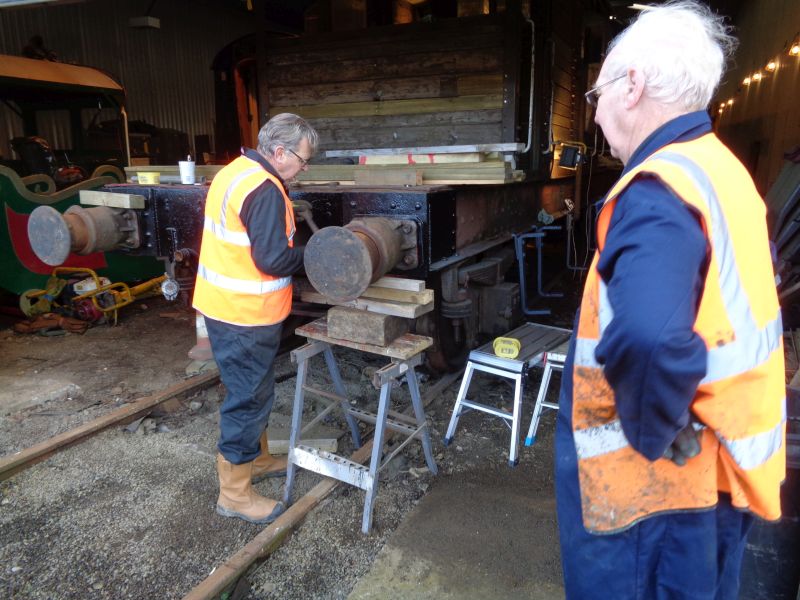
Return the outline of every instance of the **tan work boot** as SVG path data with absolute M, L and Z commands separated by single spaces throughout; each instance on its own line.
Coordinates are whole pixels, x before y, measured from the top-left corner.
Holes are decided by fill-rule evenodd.
M 281 477 L 286 476 L 287 470 L 287 456 L 277 457 L 270 454 L 268 450 L 268 437 L 266 429 L 262 434 L 260 440 L 260 446 L 261 454 L 253 461 L 252 478 L 254 483 L 268 477 Z
M 237 517 L 252 523 L 265 524 L 273 522 L 286 509 L 283 503 L 259 495 L 252 487 L 251 478 L 253 462 L 236 465 L 229 462 L 219 453 L 217 459 L 217 468 L 219 479 L 220 491 L 216 508 L 217 513 L 226 517 Z

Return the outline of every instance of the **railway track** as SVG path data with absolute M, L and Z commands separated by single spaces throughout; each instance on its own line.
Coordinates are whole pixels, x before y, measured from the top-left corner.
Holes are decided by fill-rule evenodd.
M 183 597 L 188 600 L 202 600 L 222 597 L 226 592 L 231 597 L 237 584 L 247 573 L 270 555 L 302 522 L 304 518 L 340 485 L 338 481 L 326 478 L 301 497 L 297 499 L 287 511 L 273 523 L 265 528 L 244 546 L 232 554 L 214 569 L 210 575 Z M 209 373 L 190 378 L 177 383 L 165 390 L 140 399 L 80 426 L 8 456 L 0 458 L 0 481 L 5 480 L 65 449 L 85 441 L 97 434 L 112 427 L 124 425 L 144 416 L 161 404 L 170 400 L 187 398 L 219 382 L 219 373 Z M 422 395 L 425 407 L 459 377 L 459 372 L 442 377 Z M 373 443 L 369 440 L 349 458 L 354 461 L 362 463 L 369 459 Z M 387 441 L 392 432 L 387 432 Z

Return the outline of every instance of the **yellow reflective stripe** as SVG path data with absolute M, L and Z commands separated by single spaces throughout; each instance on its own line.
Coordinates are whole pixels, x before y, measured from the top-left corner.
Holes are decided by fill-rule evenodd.
M 765 463 L 776 453 L 780 450 L 783 444 L 783 433 L 786 420 L 786 398 L 782 402 L 782 417 L 780 423 L 768 431 L 735 440 L 729 440 L 719 435 L 717 436 L 737 464 L 744 470 L 750 470 L 756 468 Z
M 576 429 L 573 433 L 578 459 L 588 459 L 614 452 L 629 446 L 628 440 L 625 436 L 619 419 L 615 419 L 603 425 L 584 429 Z
M 292 280 L 291 276 L 279 278 L 274 280 L 264 281 L 245 280 L 232 278 L 215 272 L 202 265 L 198 265 L 198 275 L 211 284 L 229 291 L 254 295 L 261 295 L 281 290 L 291 285 Z
M 235 189 L 243 180 L 252 175 L 263 171 L 262 167 L 258 166 L 243 171 L 236 176 L 230 183 L 225 191 L 222 204 L 221 203 L 220 222 L 223 227 L 227 229 L 226 225 L 227 217 L 227 207 L 229 200 Z M 246 194 L 242 196 L 242 202 L 245 198 Z M 242 209 L 240 205 L 239 210 Z
M 204 222 L 204 229 L 219 239 L 237 246 L 247 247 L 251 246 L 251 242 L 246 231 L 240 232 L 231 231 L 227 229 L 221 224 L 217 224 L 208 216 L 206 216 Z

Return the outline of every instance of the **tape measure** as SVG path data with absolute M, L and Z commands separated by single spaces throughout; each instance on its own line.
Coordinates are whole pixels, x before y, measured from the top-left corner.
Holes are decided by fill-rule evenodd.
M 504 337 L 497 337 L 493 343 L 493 349 L 497 357 L 513 359 L 516 358 L 519 354 L 521 346 L 519 339 Z

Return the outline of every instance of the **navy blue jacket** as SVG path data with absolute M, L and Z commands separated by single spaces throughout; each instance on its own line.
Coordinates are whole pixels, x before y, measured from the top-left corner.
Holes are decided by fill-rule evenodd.
M 614 391 L 617 411 L 626 437 L 633 448 L 651 460 L 659 459 L 689 419 L 689 406 L 706 371 L 706 350 L 704 342 L 693 330 L 708 265 L 708 245 L 697 213 L 654 178 L 642 176 L 635 179 L 618 198 L 597 270 L 608 288 L 608 297 L 614 316 L 604 333 L 595 355 Z M 711 131 L 711 122 L 705 110 L 677 117 L 656 130 L 633 153 L 623 174 L 629 171 L 667 144 L 694 139 Z M 571 425 L 574 336 L 562 378 L 559 417 Z
M 240 217 L 245 226 L 251 242 L 251 255 L 255 264 L 262 273 L 277 277 L 289 276 L 298 271 L 303 264 L 304 247 L 288 248 L 285 233 L 286 224 L 285 215 L 285 206 L 282 194 L 272 182 L 268 180 L 251 192 L 243 202 Z M 283 181 L 275 170 L 264 157 L 254 150 L 246 149 L 243 153 L 246 157 L 256 162 L 272 175 Z

